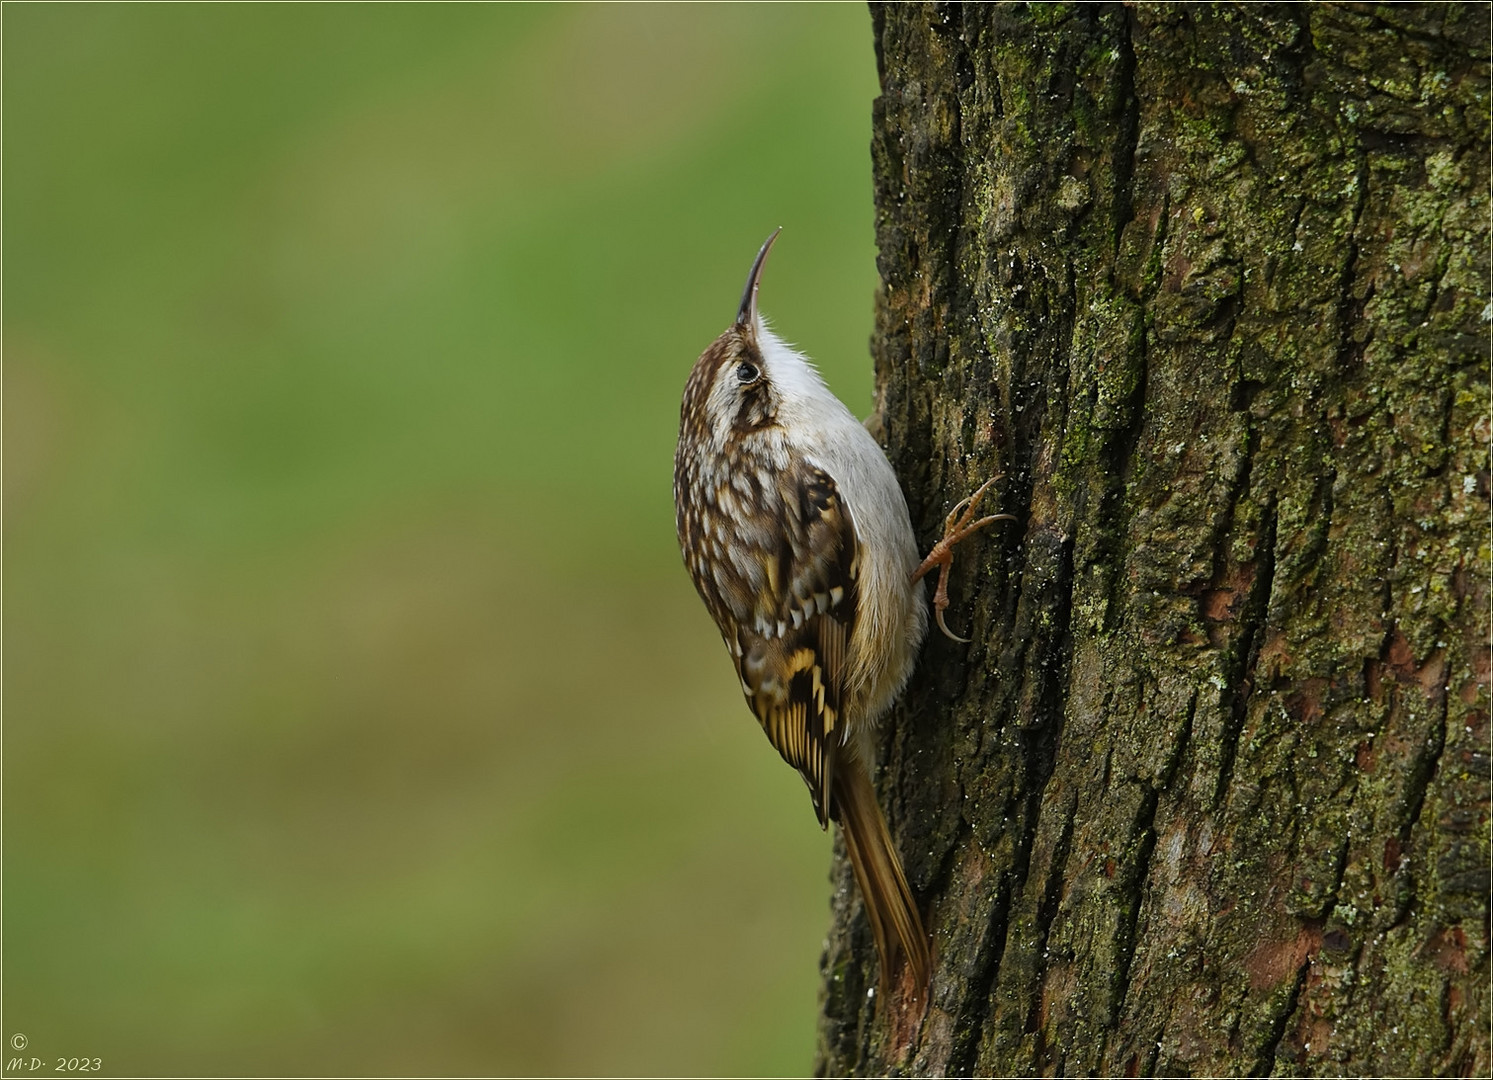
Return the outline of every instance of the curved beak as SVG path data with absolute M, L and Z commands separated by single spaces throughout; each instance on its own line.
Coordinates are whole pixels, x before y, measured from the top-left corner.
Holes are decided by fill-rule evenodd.
M 781 232 L 783 227 L 779 227 L 769 236 L 760 249 L 752 266 L 743 292 L 735 325 L 739 327 L 749 327 L 755 324 L 757 316 L 757 295 L 761 274 L 773 243 Z

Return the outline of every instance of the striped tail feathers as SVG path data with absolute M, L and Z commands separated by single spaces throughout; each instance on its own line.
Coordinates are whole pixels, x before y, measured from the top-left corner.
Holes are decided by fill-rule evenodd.
M 878 952 L 882 1001 L 887 1001 L 899 952 L 905 957 L 912 976 L 914 997 L 926 1002 L 932 967 L 929 942 L 867 772 L 858 761 L 843 759 L 834 774 L 834 816 L 840 824 L 848 855 L 859 886 Z

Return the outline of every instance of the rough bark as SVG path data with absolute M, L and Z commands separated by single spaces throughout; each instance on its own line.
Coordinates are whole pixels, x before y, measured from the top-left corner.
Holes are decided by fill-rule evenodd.
M 1156 5 L 877 6 L 872 13 L 881 83 L 872 136 L 881 284 L 874 346 L 883 432 L 926 546 L 953 502 L 999 470 L 998 508 L 1020 517 L 970 545 L 955 564 L 950 625 L 974 638 L 966 647 L 933 635 L 906 700 L 886 724 L 879 789 L 935 943 L 937 975 L 927 1012 L 874 1001 L 874 951 L 842 857 L 825 959 L 820 1073 L 1079 1074 L 1488 1074 L 1488 6 Z

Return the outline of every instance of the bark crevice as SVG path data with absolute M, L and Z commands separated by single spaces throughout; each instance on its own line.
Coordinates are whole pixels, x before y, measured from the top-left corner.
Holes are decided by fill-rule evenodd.
M 1280 1009 L 1276 1011 L 1271 1019 L 1269 1033 L 1247 1075 L 1253 1077 L 1268 1077 L 1273 1073 L 1277 1055 L 1285 1039 L 1290 1019 L 1296 1013 L 1311 965 L 1309 960 L 1304 960 L 1296 970 L 1294 982 Z
M 888 455 L 903 481 L 920 540 L 937 534 L 945 510 L 989 474 L 1005 472 L 999 507 L 1020 523 L 980 539 L 954 576 L 954 609 L 976 641 L 966 648 L 932 638 L 888 736 L 884 786 L 908 869 L 937 941 L 933 1001 L 915 1033 L 864 997 L 876 973 L 842 867 L 827 951 L 819 1072 L 1432 1075 L 1488 1070 L 1488 570 L 1464 557 L 1487 540 L 1488 8 L 1483 5 L 1249 4 L 873 6 L 880 90 L 873 112 L 879 288 L 873 346 Z
M 1238 622 L 1238 644 L 1233 653 L 1233 663 L 1225 680 L 1231 699 L 1227 720 L 1222 731 L 1219 768 L 1210 807 L 1216 811 L 1224 805 L 1232 779 L 1240 741 L 1253 697 L 1255 677 L 1263 645 L 1262 640 L 1269 610 L 1276 570 L 1277 510 L 1272 496 L 1263 509 L 1260 540 L 1256 549 L 1258 562 Z

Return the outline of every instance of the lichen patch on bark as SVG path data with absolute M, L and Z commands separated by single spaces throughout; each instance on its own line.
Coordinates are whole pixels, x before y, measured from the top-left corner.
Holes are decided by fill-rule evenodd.
M 873 952 L 842 862 L 827 949 L 818 1071 L 825 1074 L 1488 1074 L 1488 438 L 1488 9 L 1486 5 L 874 5 L 872 16 L 881 81 L 873 133 L 880 277 L 874 344 L 882 430 L 923 541 L 935 539 L 947 508 L 989 475 L 1004 471 L 998 507 L 1021 520 L 961 554 L 950 595 L 971 645 L 931 639 L 904 704 L 888 723 L 880 783 L 910 878 L 937 941 L 933 1001 L 915 1029 L 875 1008 Z

